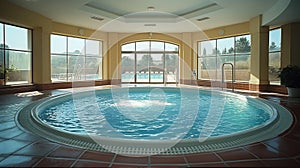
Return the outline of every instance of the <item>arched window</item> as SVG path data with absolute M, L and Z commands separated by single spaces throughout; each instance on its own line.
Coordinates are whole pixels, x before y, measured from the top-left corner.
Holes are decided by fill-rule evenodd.
M 174 44 L 164 42 L 156 41 L 140 41 L 122 45 L 121 49 L 122 51 L 122 83 L 176 83 L 178 78 L 178 66 L 179 46 Z

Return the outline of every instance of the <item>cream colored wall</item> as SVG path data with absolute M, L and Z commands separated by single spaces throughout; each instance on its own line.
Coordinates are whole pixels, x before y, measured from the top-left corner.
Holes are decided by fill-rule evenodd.
M 209 30 L 204 31 L 204 32 L 207 36 L 210 39 L 223 38 L 232 36 L 236 36 L 244 34 L 249 34 L 250 32 L 250 23 L 248 22 L 243 22 L 245 23 L 240 23 L 232 25 L 225 26 Z M 225 34 L 221 34 L 223 29 L 224 33 Z
M 269 84 L 268 75 L 268 62 L 269 34 L 269 27 L 265 27 L 261 26 L 262 20 L 262 16 L 253 17 L 250 21 L 251 43 L 251 55 L 250 76 L 250 83 L 253 84 Z
M 181 67 L 181 79 L 190 79 L 192 70 L 197 68 L 197 42 L 209 39 L 214 39 L 251 33 L 252 41 L 251 68 L 251 83 L 260 84 L 264 84 L 268 83 L 268 79 L 267 75 L 268 69 L 267 58 L 266 54 L 268 49 L 267 27 L 261 27 L 261 16 L 257 16 L 248 22 L 231 25 L 203 31 L 204 32 L 182 33 L 169 34 L 153 33 L 151 37 L 149 33 L 129 34 L 131 33 L 106 33 L 75 26 L 54 22 L 50 19 L 33 12 L 1 0 L 0 11 L 0 21 L 6 23 L 26 27 L 32 29 L 33 45 L 32 43 L 33 54 L 32 58 L 33 66 L 33 83 L 40 84 L 51 83 L 50 50 L 50 34 L 54 33 L 79 37 L 97 39 L 103 41 L 103 49 L 104 53 L 103 62 L 103 79 L 120 79 L 121 77 L 119 66 L 121 59 L 121 53 L 120 49 L 121 45 L 129 42 L 145 40 L 153 40 L 164 41 L 176 44 L 180 46 L 180 57 L 185 63 L 187 68 Z M 282 41 L 282 67 L 289 64 L 300 65 L 300 60 L 298 47 L 299 45 L 300 28 L 299 23 L 292 23 L 283 26 Z M 81 29 L 83 30 L 83 35 L 78 31 Z
M 180 61 L 180 79 L 183 80 L 191 80 L 192 78 L 192 72 L 194 68 L 193 65 L 194 60 L 193 56 L 194 56 L 193 52 L 192 33 L 182 33 L 182 40 L 181 51 L 182 51 L 180 56 L 183 61 Z
M 300 52 L 299 48 L 300 44 L 300 23 L 291 23 L 282 26 L 282 38 L 281 51 L 282 49 L 281 55 L 282 59 L 281 63 L 281 67 L 285 67 L 288 65 L 295 65 L 300 66 Z

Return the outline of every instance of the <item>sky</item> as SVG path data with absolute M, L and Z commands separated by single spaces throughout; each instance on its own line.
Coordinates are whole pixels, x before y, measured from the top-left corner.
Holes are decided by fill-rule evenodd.
M 30 47 L 28 41 L 28 30 L 26 29 L 13 26 L 9 25 L 5 25 L 5 41 L 7 46 L 8 44 L 9 48 L 11 48 L 21 50 L 30 50 Z M 3 24 L 0 23 L 0 43 L 3 44 L 4 39 L 3 32 Z
M 234 47 L 234 41 L 232 37 L 231 38 L 217 39 L 217 43 L 218 49 L 222 54 L 222 50 L 223 51 L 225 47 L 228 51 L 229 48 Z M 281 45 L 281 29 L 275 29 L 271 31 L 270 30 L 269 37 L 269 42 L 270 40 L 269 47 L 271 44 L 271 42 L 275 42 L 276 45 L 279 46 Z M 203 54 L 203 48 L 206 48 L 206 53 L 208 54 L 212 54 L 212 50 L 217 47 L 216 46 L 215 40 L 210 40 L 212 41 L 206 41 L 201 43 L 202 46 L 199 47 L 199 50 L 201 47 L 201 54 Z M 238 39 L 242 37 L 246 37 L 249 41 L 250 43 L 251 41 L 249 34 L 244 36 L 239 36 L 235 39 Z
M 274 43 L 278 46 L 281 46 L 281 29 L 275 29 L 271 31 L 270 31 L 269 35 L 269 39 L 270 43 L 269 45 L 271 45 L 271 42 L 276 42 Z
M 84 53 L 84 47 L 86 42 L 87 47 L 86 50 L 87 54 L 99 55 L 101 53 L 100 48 L 101 50 L 101 42 L 99 46 L 99 42 L 95 40 L 86 40 L 79 38 L 68 37 L 64 36 L 56 35 L 51 35 L 51 53 L 66 53 L 67 43 L 67 38 L 68 40 L 68 50 L 69 52 L 73 52 L 76 50 L 78 50 Z

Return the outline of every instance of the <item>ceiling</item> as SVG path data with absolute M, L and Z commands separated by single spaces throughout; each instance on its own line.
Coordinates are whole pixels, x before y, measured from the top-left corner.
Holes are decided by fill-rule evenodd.
M 209 29 L 248 21 L 252 18 L 259 15 L 263 15 L 263 23 L 266 25 L 283 24 L 287 21 L 300 21 L 299 12 L 291 12 L 291 10 L 297 11 L 297 6 L 300 10 L 300 5 L 299 0 L 6 0 L 12 3 L 38 13 L 53 20 L 54 21 L 87 28 L 98 29 L 108 32 L 190 32 Z

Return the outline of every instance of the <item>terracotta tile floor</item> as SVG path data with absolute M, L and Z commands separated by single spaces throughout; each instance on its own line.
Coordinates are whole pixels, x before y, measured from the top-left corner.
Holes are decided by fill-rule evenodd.
M 16 125 L 15 120 L 16 112 L 27 104 L 44 97 L 70 92 L 67 88 L 66 90 L 43 91 L 41 96 L 39 92 L 33 92 L 21 94 L 1 95 L 0 98 L 0 166 L 3 167 L 92 167 L 164 167 L 168 166 L 175 167 L 264 167 L 277 167 L 275 166 L 286 167 L 300 167 L 300 125 L 298 121 L 300 120 L 300 98 L 289 98 L 283 95 L 268 93 L 242 93 L 244 94 L 261 97 L 274 102 L 279 103 L 291 111 L 294 115 L 296 119 L 292 127 L 285 133 L 279 137 L 253 144 L 228 150 L 204 153 L 169 156 L 163 155 L 159 155 L 143 157 L 132 157 L 124 156 L 112 153 L 103 153 L 85 150 L 71 147 L 51 142 L 28 132 L 25 132 Z

